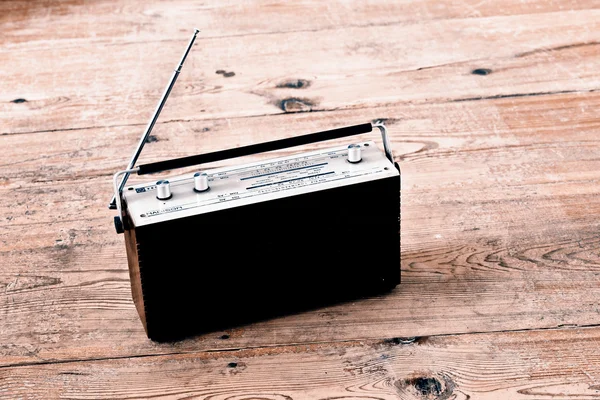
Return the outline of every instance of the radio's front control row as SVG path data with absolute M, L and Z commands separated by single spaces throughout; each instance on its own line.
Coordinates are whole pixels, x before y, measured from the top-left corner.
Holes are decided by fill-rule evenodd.
M 159 180 L 156 183 L 157 196 L 156 194 L 157 199 L 162 200 L 167 200 L 171 198 L 172 194 L 170 188 L 170 184 L 168 180 Z M 208 175 L 203 172 L 199 172 L 194 175 L 194 191 L 199 192 L 203 192 L 209 190 Z

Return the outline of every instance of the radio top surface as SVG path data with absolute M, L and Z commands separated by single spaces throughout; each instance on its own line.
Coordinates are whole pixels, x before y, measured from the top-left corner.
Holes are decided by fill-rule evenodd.
M 133 225 L 137 227 L 200 214 L 261 202 L 396 176 L 399 176 L 399 172 L 374 142 L 355 143 L 358 149 L 341 146 L 246 164 L 205 170 L 206 176 L 193 173 L 169 178 L 167 183 L 161 183 L 160 194 L 157 188 L 158 181 L 126 187 L 123 194 Z M 171 196 L 164 200 L 158 199 L 166 194 Z

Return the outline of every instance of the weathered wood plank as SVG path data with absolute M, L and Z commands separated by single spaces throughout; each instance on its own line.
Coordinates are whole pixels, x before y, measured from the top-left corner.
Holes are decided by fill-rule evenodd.
M 127 359 L 62 363 L 0 369 L 0 394 L 9 398 L 124 399 L 128 398 L 268 399 L 272 400 L 295 399 L 470 399 L 589 399 L 598 397 L 598 381 L 600 377 L 600 328 L 540 331 L 400 339 L 331 343 L 250 349 L 227 352 L 207 352 Z
M 146 340 L 131 300 L 122 238 L 114 233 L 106 203 L 110 195 L 110 174 L 126 160 L 114 148 L 132 148 L 139 134 L 134 127 L 124 127 L 112 133 L 99 129 L 84 137 L 71 131 L 0 137 L 0 145 L 13 149 L 5 159 L 5 178 L 0 201 L 0 211 L 12 220 L 0 222 L 0 265 L 0 343 L 1 365 L 105 357 L 120 357 L 271 345 L 530 328 L 547 328 L 567 324 L 585 325 L 598 324 L 598 275 L 600 269 L 598 223 L 589 217 L 600 213 L 597 183 L 600 179 L 598 118 L 587 110 L 597 109 L 600 93 L 526 97 L 416 106 L 401 105 L 375 110 L 378 116 L 388 116 L 393 146 L 403 169 L 403 283 L 389 295 L 326 308 L 169 344 L 155 344 Z M 272 132 L 279 137 L 361 121 L 351 110 L 217 121 L 162 124 L 157 131 L 157 141 L 148 145 L 147 159 L 158 159 L 272 138 Z
M 305 110 L 326 110 L 375 106 L 401 102 L 409 103 L 545 92 L 584 91 L 600 89 L 596 68 L 600 10 L 571 11 L 569 19 L 559 13 L 432 21 L 412 25 L 400 24 L 337 28 L 326 32 L 315 31 L 219 38 L 199 38 L 162 117 L 162 121 L 173 121 L 275 114 Z M 0 133 L 5 134 L 76 128 L 142 124 L 147 121 L 189 36 L 181 32 L 170 46 L 161 46 L 159 42 L 129 42 L 121 39 L 113 44 L 83 44 L 74 48 L 45 46 L 29 51 L 4 51 L 3 57 L 12 70 L 0 70 L 4 90 L 0 94 Z M 485 76 L 473 74 L 473 69 L 489 69 L 493 72 Z M 215 72 L 220 70 L 236 73 L 230 77 Z M 33 63 L 31 58 L 47 60 L 43 63 Z
M 341 27 L 383 25 L 403 23 L 408 24 L 431 20 L 472 18 L 532 14 L 578 10 L 599 9 L 600 5 L 594 0 L 572 0 L 557 2 L 541 2 L 534 0 L 505 0 L 500 8 L 493 3 L 470 0 L 443 4 L 430 0 L 422 1 L 402 0 L 391 2 L 384 0 L 351 3 L 340 0 L 325 2 L 314 0 L 295 1 L 291 3 L 280 0 L 267 2 L 223 1 L 213 4 L 199 4 L 191 0 L 178 1 L 177 5 L 136 1 L 86 2 L 76 1 L 45 2 L 43 7 L 25 0 L 5 0 L 0 3 L 0 23 L 4 29 L 0 44 L 7 49 L 33 48 L 47 45 L 50 40 L 53 46 L 74 46 L 91 41 L 112 43 L 117 40 L 130 42 L 153 41 L 167 42 L 194 27 L 202 29 L 204 37 L 236 36 L 297 31 L 329 30 Z

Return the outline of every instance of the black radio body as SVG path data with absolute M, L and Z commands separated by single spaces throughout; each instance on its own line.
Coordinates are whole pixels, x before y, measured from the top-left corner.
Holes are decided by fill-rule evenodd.
M 383 124 L 365 124 L 206 154 L 133 167 L 162 105 L 153 117 L 128 168 L 114 175 L 115 199 L 111 205 L 120 211 L 115 221 L 118 232 L 124 233 L 134 302 L 148 336 L 157 341 L 177 339 L 191 334 L 226 328 L 258 320 L 390 290 L 400 282 L 400 170 L 393 158 Z M 126 177 L 131 173 L 145 174 L 370 132 L 374 126 L 381 131 L 385 151 L 381 151 L 373 142 L 361 142 L 243 165 L 213 169 L 150 183 L 125 187 Z

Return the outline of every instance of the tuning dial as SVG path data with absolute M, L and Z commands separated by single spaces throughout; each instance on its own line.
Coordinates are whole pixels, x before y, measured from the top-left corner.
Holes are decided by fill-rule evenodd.
M 166 200 L 171 198 L 172 196 L 170 188 L 170 184 L 168 180 L 161 180 L 156 182 L 157 195 L 157 199 L 162 200 Z
M 361 149 L 360 145 L 354 144 L 352 144 L 348 146 L 348 159 L 347 157 L 348 162 L 353 163 L 357 163 L 361 161 L 362 160 L 361 153 Z
M 203 192 L 209 189 L 208 175 L 206 173 L 202 172 L 198 172 L 194 174 L 194 190 L 197 192 Z

